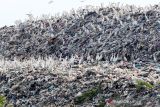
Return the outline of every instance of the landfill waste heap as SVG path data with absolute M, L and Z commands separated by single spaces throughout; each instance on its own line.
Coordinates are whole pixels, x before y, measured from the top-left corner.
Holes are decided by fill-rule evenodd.
M 69 13 L 64 13 L 59 16 L 54 16 L 43 19 L 31 19 L 12 26 L 5 26 L 0 28 L 0 106 L 11 107 L 9 106 L 20 107 L 28 107 L 32 106 L 37 107 L 47 106 L 60 107 L 64 106 L 69 107 L 75 106 L 80 107 L 134 107 L 159 107 L 160 103 L 160 5 L 156 5 L 148 7 L 137 7 L 132 5 L 120 6 L 115 5 L 111 5 L 106 7 L 95 7 L 91 6 L 83 9 L 73 10 Z

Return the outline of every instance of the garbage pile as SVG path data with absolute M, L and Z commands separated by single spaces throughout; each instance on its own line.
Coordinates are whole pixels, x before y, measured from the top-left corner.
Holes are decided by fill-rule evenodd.
M 81 57 L 85 60 L 94 59 L 92 60 L 107 61 L 112 61 L 117 62 L 122 60 L 125 61 L 132 61 L 136 60 L 141 61 L 150 61 L 159 62 L 160 60 L 160 6 L 156 5 L 146 8 L 142 8 L 133 6 L 119 7 L 113 5 L 109 7 L 89 8 L 81 9 L 67 14 L 67 13 L 60 16 L 54 16 L 48 19 L 40 20 L 29 20 L 24 22 L 17 25 L 7 27 L 7 26 L 0 28 L 0 53 L 4 58 L 9 59 L 14 59 L 15 56 L 21 59 L 25 59 L 31 57 L 40 57 L 51 56 L 64 58 L 69 57 L 76 56 Z
M 4 105 L 8 106 L 25 107 L 33 106 L 38 107 L 63 107 L 61 106 L 68 107 L 74 106 L 81 107 L 113 107 L 111 106 L 118 107 L 116 106 L 123 107 L 159 107 L 160 103 L 160 73 L 154 71 L 157 71 L 153 67 L 147 66 L 143 66 L 141 70 L 136 69 L 132 67 L 130 63 L 125 63 L 109 65 L 109 63 L 106 67 L 106 63 L 100 63 L 97 65 L 87 65 L 85 64 L 80 66 L 74 67 L 65 67 L 65 70 L 68 71 L 72 70 L 72 73 L 59 73 L 55 73 L 53 69 L 52 73 L 45 69 L 36 68 L 32 70 L 33 69 L 24 68 L 20 70 L 13 69 L 9 69 L 6 72 L 0 73 L 0 95 L 3 95 L 7 101 L 4 101 Z M 148 69 L 144 71 L 144 69 Z
M 5 26 L 0 29 L 0 106 L 9 107 L 13 106 L 16 107 L 47 107 L 51 106 L 56 107 L 71 107 L 75 106 L 80 107 L 153 107 L 159 107 L 160 103 L 160 21 L 160 5 L 155 5 L 150 7 L 142 8 L 128 5 L 124 7 L 120 7 L 112 5 L 107 7 L 90 7 L 64 14 L 60 16 L 54 16 L 50 18 L 34 20 L 31 19 L 13 26 Z

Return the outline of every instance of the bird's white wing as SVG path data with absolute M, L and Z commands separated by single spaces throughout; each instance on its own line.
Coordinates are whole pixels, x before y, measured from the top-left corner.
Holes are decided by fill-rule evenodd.
M 50 4 L 52 4 L 54 2 L 51 0 L 47 3 Z

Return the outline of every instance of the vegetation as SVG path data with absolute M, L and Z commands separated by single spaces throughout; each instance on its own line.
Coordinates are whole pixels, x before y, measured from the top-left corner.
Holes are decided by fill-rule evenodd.
M 148 82 L 146 82 L 142 80 L 137 80 L 136 83 L 136 88 L 139 90 L 143 88 L 147 89 L 151 89 L 155 87 L 154 86 Z
M 81 104 L 85 102 L 86 101 L 90 100 L 98 94 L 99 90 L 99 88 L 93 88 L 85 92 L 80 96 L 77 96 L 74 101 L 75 104 Z
M 1 95 L 0 96 L 0 107 L 4 107 L 4 106 L 6 102 L 6 97 L 5 97 Z

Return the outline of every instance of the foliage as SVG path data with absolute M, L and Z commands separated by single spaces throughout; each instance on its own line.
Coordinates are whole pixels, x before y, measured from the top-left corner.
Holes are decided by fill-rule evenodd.
M 99 90 L 99 88 L 93 88 L 89 90 L 84 93 L 80 96 L 77 96 L 74 100 L 75 105 L 76 104 L 80 104 L 88 100 L 90 100 L 95 96 L 98 94 Z
M 154 86 L 148 82 L 146 82 L 142 80 L 137 80 L 136 83 L 136 88 L 139 89 L 143 88 L 147 89 L 151 89 L 155 87 Z
M 0 107 L 3 107 L 6 101 L 6 97 L 0 95 Z

